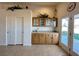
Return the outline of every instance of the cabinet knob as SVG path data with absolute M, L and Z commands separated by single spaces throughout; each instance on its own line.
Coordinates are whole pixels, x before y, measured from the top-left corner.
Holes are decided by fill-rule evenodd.
M 48 35 L 49 37 L 49 34 Z
M 50 38 L 53 39 L 53 37 Z

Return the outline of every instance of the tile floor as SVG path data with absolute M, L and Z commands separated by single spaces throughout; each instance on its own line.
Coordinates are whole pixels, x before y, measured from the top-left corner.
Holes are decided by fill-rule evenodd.
M 67 55 L 65 51 L 56 45 L 39 45 L 25 46 L 17 45 L 15 46 L 0 46 L 0 56 L 66 56 Z

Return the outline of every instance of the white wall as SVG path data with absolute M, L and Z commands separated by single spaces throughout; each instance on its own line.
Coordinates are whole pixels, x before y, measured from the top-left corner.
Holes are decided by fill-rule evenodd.
M 6 18 L 4 14 L 6 14 L 1 12 L 3 11 L 0 11 L 0 45 L 6 45 L 6 33 L 5 35 L 6 31 Z M 2 15 L 3 15 L 3 16 L 2 17 Z

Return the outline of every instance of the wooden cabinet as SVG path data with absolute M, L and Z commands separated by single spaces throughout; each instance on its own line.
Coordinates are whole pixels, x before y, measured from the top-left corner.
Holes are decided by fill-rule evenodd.
M 53 19 L 51 18 L 43 18 L 33 17 L 32 20 L 32 26 L 34 27 L 38 27 L 36 26 L 40 27 L 51 26 L 55 23 L 53 23 Z
M 58 33 L 53 33 L 48 32 L 44 33 L 32 33 L 32 43 L 35 44 L 57 44 L 58 42 Z
M 51 44 L 53 44 L 53 33 L 50 33 L 50 36 Z
M 32 36 L 32 43 L 34 44 L 38 44 L 39 42 L 39 34 L 37 33 L 33 33 Z
M 57 44 L 58 42 L 58 33 L 54 33 L 53 36 L 53 41 L 52 39 L 53 44 Z
M 46 26 L 46 20 L 44 18 L 40 18 L 40 26 Z
M 38 18 L 32 18 L 32 26 L 39 26 L 40 22 Z
M 53 19 L 46 19 L 46 26 L 52 26 L 53 27 L 54 26 L 54 22 Z

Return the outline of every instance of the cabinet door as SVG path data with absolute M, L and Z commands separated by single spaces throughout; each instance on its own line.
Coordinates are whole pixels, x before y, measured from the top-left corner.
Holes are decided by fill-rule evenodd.
M 32 42 L 33 44 L 36 43 L 36 34 L 34 33 L 32 33 Z
M 51 44 L 51 42 L 50 33 L 46 33 L 46 44 Z
M 50 33 L 51 44 L 53 44 L 53 33 Z
M 40 33 L 40 44 L 45 44 L 45 34 L 44 33 Z
M 54 21 L 51 19 L 46 19 L 46 26 L 54 26 Z
M 58 33 L 53 33 L 53 44 L 57 44 L 58 42 Z
M 38 32 L 36 35 L 36 39 L 35 37 L 36 41 L 35 41 L 38 45 L 40 43 L 39 34 Z
M 46 20 L 44 18 L 40 18 L 40 26 L 46 26 Z
M 39 42 L 39 34 L 35 33 L 33 33 L 32 36 L 32 40 L 33 44 L 38 44 Z
M 35 39 L 33 38 L 35 38 L 35 34 L 33 32 L 32 34 L 32 44 L 35 43 Z
M 46 26 L 51 26 L 51 22 L 50 19 L 46 19 Z
M 32 21 L 32 26 L 39 26 L 39 18 L 33 18 Z

